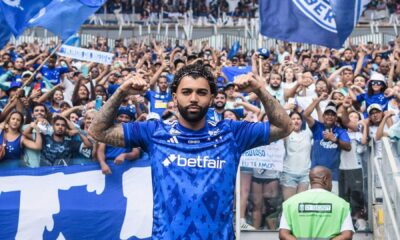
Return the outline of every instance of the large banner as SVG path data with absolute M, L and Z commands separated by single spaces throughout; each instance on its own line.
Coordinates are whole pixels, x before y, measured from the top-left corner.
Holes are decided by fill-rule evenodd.
M 70 46 L 66 45 L 62 45 L 59 50 L 60 51 L 56 54 L 60 56 L 61 56 L 75 59 L 90 62 L 94 62 L 98 63 L 111 65 L 113 60 L 114 55 L 110 53 L 93 50 Z
M 111 165 L 112 174 L 106 176 L 102 174 L 97 164 L 82 166 L 77 165 L 68 167 L 46 167 L 34 169 L 0 170 L 0 240 L 11 239 L 32 240 L 46 239 L 151 239 L 153 202 L 152 198 L 151 175 L 148 159 L 142 158 L 136 161 L 117 166 Z
M 242 154 L 240 161 L 240 166 L 243 167 L 255 168 L 269 170 L 283 171 L 283 163 L 285 155 L 285 149 L 283 140 L 278 140 L 280 141 L 270 143 L 269 145 L 257 147 L 249 150 Z

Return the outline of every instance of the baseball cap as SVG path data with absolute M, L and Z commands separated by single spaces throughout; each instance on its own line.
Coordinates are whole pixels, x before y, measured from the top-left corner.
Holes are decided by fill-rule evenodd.
M 30 71 L 24 71 L 21 76 L 23 78 L 26 76 L 30 76 L 34 74 Z
M 234 86 L 234 83 L 233 82 L 229 82 L 224 86 L 224 90 L 225 90 L 231 86 Z
M 367 112 L 369 113 L 373 110 L 375 109 L 380 111 L 381 112 L 382 112 L 382 108 L 379 104 L 375 103 L 373 104 L 372 104 L 367 108 Z
M 261 56 L 266 59 L 269 58 L 270 54 L 270 51 L 268 49 L 264 48 L 259 48 L 258 51 L 260 56 Z
M 332 105 L 328 105 L 328 107 L 327 105 L 323 113 L 325 114 L 326 112 L 331 111 L 335 113 L 336 115 L 337 111 L 336 107 Z
M 127 115 L 131 118 L 134 119 L 135 117 L 135 112 L 133 112 L 131 108 L 126 106 L 123 106 L 119 107 L 117 115 L 118 116 L 122 114 L 126 114 Z

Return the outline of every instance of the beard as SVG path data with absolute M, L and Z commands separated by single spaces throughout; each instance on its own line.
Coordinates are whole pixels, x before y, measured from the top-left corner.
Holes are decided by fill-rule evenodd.
M 219 102 L 214 104 L 215 109 L 221 110 L 219 109 L 224 109 L 226 104 L 223 102 Z
M 197 105 L 190 105 L 186 107 L 184 107 L 178 103 L 177 102 L 177 106 L 180 116 L 182 116 L 187 122 L 194 123 L 199 121 L 202 120 L 207 113 L 208 111 L 208 107 L 206 107 L 204 108 Z M 195 106 L 199 108 L 199 111 L 195 112 L 191 112 L 189 111 L 189 107 L 192 107 Z

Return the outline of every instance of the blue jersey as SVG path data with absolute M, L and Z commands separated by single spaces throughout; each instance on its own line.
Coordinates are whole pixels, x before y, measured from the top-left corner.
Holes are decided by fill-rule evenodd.
M 383 93 L 373 94 L 370 96 L 369 97 L 368 93 L 364 93 L 357 96 L 357 102 L 362 103 L 364 100 L 366 104 L 366 109 L 372 104 L 376 103 L 380 105 L 381 106 L 383 111 L 385 111 L 388 109 L 388 105 L 390 101 L 393 97 L 385 97 Z M 366 117 L 368 117 L 368 114 L 365 110 L 364 115 Z
M 338 144 L 330 141 L 324 140 L 323 135 L 323 131 L 326 129 L 323 123 L 315 121 L 314 125 L 310 128 L 313 134 L 313 138 L 314 142 L 312 146 L 311 156 L 312 168 L 316 166 L 323 166 L 329 168 L 332 172 L 332 176 L 333 180 L 338 181 L 339 172 L 340 156 L 340 149 Z M 332 130 L 336 138 L 344 142 L 350 143 L 350 139 L 346 130 L 340 127 L 334 126 Z
M 260 122 L 256 123 L 228 120 L 224 120 L 217 123 L 209 121 L 203 129 L 196 131 L 185 128 L 176 121 L 168 124 L 159 121 L 137 122 L 123 124 L 125 143 L 126 148 L 140 147 L 149 154 L 151 161 L 154 205 L 153 216 L 153 239 L 234 239 L 234 233 L 232 223 L 234 190 L 236 175 L 241 154 L 249 149 L 269 143 L 269 123 Z
M 209 108 L 207 114 L 207 120 L 210 120 L 215 122 L 219 122 L 222 118 L 222 113 L 218 113 L 214 108 Z
M 47 78 L 50 83 L 54 85 L 56 85 L 60 83 L 61 81 L 61 74 L 63 74 L 69 72 L 69 69 L 66 67 L 61 67 L 49 68 L 49 67 L 45 65 L 40 70 L 41 74 L 46 78 Z
M 167 107 L 168 102 L 172 101 L 172 95 L 168 92 L 163 93 L 150 90 L 146 92 L 145 97 L 150 103 L 150 112 L 154 112 L 158 114 L 161 118 L 163 114 Z

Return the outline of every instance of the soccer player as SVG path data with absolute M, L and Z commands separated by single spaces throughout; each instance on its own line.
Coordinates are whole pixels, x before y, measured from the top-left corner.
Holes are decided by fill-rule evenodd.
M 175 74 L 171 87 L 174 102 L 178 109 L 178 120 L 171 123 L 155 121 L 115 124 L 113 120 L 118 112 L 118 106 L 127 95 L 145 92 L 148 88 L 148 83 L 138 76 L 133 76 L 123 83 L 97 114 L 89 130 L 94 139 L 105 143 L 127 148 L 140 147 L 149 154 L 151 161 L 154 202 L 152 239 L 234 239 L 234 233 L 232 223 L 233 214 L 232 210 L 234 194 L 235 179 L 241 154 L 248 149 L 268 144 L 289 135 L 292 130 L 290 118 L 278 102 L 262 87 L 261 80 L 250 74 L 237 77 L 234 84 L 243 92 L 254 92 L 263 103 L 270 122 L 248 122 L 224 120 L 217 123 L 206 120 L 207 110 L 217 93 L 216 82 L 212 73 L 204 66 L 196 64 L 185 66 Z

